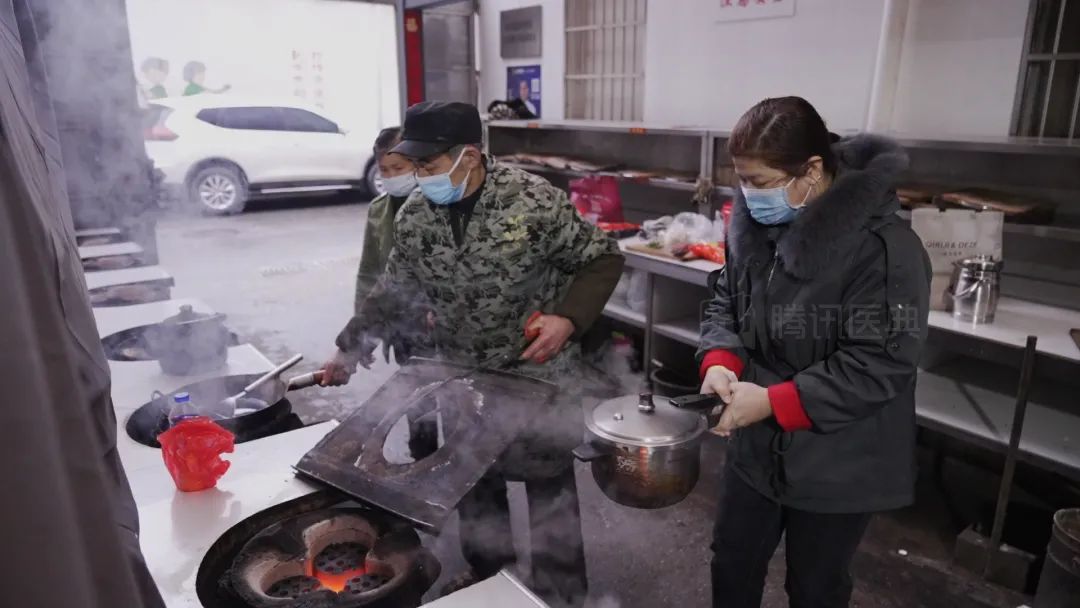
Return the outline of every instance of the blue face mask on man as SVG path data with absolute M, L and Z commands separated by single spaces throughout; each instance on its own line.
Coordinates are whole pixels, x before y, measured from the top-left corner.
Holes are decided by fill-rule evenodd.
M 777 225 L 787 223 L 793 220 L 803 209 L 813 188 L 808 189 L 807 193 L 802 202 L 796 207 L 791 204 L 788 197 L 787 191 L 797 178 L 793 177 L 786 185 L 774 188 L 763 189 L 741 188 L 749 211 L 754 220 L 765 225 Z
M 448 172 L 436 175 L 417 177 L 417 182 L 425 197 L 434 204 L 444 206 L 454 204 L 462 199 L 468 179 L 471 174 L 471 168 L 459 185 L 455 186 L 452 181 L 450 176 L 460 163 L 465 152 L 464 148 Z

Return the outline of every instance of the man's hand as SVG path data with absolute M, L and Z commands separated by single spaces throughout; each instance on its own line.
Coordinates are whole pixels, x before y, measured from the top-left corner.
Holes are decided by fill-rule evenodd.
M 721 397 L 725 404 L 731 403 L 731 385 L 738 380 L 736 374 L 726 367 L 719 365 L 714 365 L 708 369 L 704 378 L 700 391 L 701 394 L 715 394 Z
M 758 422 L 771 416 L 773 412 L 767 389 L 754 383 L 737 381 L 730 384 L 731 396 L 730 403 L 723 409 L 719 424 L 711 431 L 725 437 L 730 436 L 735 429 L 742 428 Z
M 358 363 L 364 364 L 365 369 L 371 364 L 371 357 L 369 356 L 367 361 L 359 361 L 338 349 L 329 361 L 328 361 L 321 367 L 322 375 L 320 382 L 320 386 L 338 386 L 347 384 L 356 370 Z
M 538 315 L 525 328 L 526 337 L 535 335 L 531 343 L 521 355 L 521 360 L 531 360 L 536 363 L 543 363 L 560 352 L 570 337 L 574 333 L 575 327 L 570 319 L 555 315 Z

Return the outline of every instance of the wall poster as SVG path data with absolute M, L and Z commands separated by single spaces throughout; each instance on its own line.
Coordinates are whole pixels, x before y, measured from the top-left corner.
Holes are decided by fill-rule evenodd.
M 529 66 L 513 66 L 507 68 L 507 100 L 519 99 L 523 101 L 525 105 L 537 118 L 541 117 L 541 65 L 531 65 Z

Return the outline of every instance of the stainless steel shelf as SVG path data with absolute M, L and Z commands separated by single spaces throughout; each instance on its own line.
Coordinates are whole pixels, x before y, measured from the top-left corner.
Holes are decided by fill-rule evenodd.
M 566 121 L 523 120 L 519 121 L 493 121 L 488 124 L 489 129 L 495 128 L 584 131 L 618 133 L 627 133 L 635 135 L 661 134 L 666 135 L 682 135 L 690 137 L 704 137 L 708 130 L 702 127 L 658 125 L 630 122 L 600 121 Z
M 691 183 L 655 178 L 631 178 L 622 176 L 618 172 L 606 171 L 598 171 L 592 172 L 561 169 L 528 164 L 506 162 L 502 163 L 529 172 L 552 175 L 559 175 L 571 178 L 578 178 L 592 175 L 611 176 L 622 182 L 641 184 L 661 188 L 691 193 L 695 191 L 696 186 Z
M 971 152 L 1025 154 L 1068 155 L 1080 156 L 1080 139 L 1069 140 L 1049 138 L 995 137 L 922 137 L 903 134 L 887 133 L 882 135 L 895 139 L 905 147 L 954 150 Z
M 603 315 L 639 328 L 645 328 L 646 324 L 646 318 L 644 314 L 631 310 L 628 306 L 611 301 L 609 301 L 603 311 Z
M 698 346 L 700 339 L 700 324 L 697 318 L 686 318 L 660 323 L 654 323 L 653 329 L 655 333 L 660 335 L 694 347 Z
M 992 450 L 1001 451 L 1008 447 L 1016 396 L 970 383 L 965 378 L 933 370 L 920 370 L 916 390 L 916 414 L 919 424 L 946 434 L 968 440 Z M 1060 472 L 1075 479 L 1080 479 L 1080 420 L 1074 412 L 1065 411 L 1047 404 L 1029 401 L 1019 451 L 1020 459 Z
M 1071 242 L 1080 242 L 1080 228 L 1027 224 L 1006 223 L 1003 224 L 1003 233 L 1022 235 Z M 910 210 L 902 209 L 896 214 L 909 222 L 912 216 Z

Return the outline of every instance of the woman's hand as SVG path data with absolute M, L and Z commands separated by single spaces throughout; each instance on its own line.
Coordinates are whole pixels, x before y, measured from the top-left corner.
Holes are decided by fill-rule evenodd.
M 339 386 L 347 384 L 352 376 L 356 371 L 357 365 L 361 362 L 338 349 L 333 356 L 321 367 L 322 375 L 320 381 L 320 386 Z
M 729 437 L 734 430 L 751 425 L 767 418 L 773 414 L 772 408 L 767 389 L 754 383 L 735 381 L 730 384 L 731 397 L 721 415 L 719 424 L 711 431 L 725 437 Z
M 555 315 L 539 315 L 524 329 L 527 337 L 535 336 L 529 346 L 521 355 L 521 360 L 531 360 L 536 363 L 543 363 L 560 352 L 574 332 L 575 328 L 572 321 L 567 318 Z
M 725 404 L 730 403 L 731 399 L 731 385 L 738 380 L 736 374 L 726 367 L 719 365 L 714 365 L 708 369 L 702 384 L 700 391 L 701 394 L 715 394 L 721 397 Z

